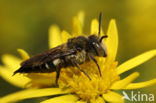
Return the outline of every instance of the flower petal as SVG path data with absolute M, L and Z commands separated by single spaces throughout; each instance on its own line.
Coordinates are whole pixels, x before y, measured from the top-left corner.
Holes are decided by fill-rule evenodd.
M 97 19 L 93 19 L 91 22 L 91 29 L 90 30 L 91 34 L 98 34 L 99 30 L 99 23 Z
M 95 34 L 98 35 L 99 29 L 99 23 L 97 19 L 93 19 L 91 22 L 91 26 L 90 31 L 91 34 Z M 102 27 L 101 28 L 101 35 L 104 35 Z
M 11 103 L 10 102 L 12 103 L 16 101 L 20 101 L 20 100 L 32 98 L 46 96 L 50 96 L 55 95 L 68 93 L 70 91 L 62 91 L 61 89 L 57 88 L 46 88 L 42 89 L 29 89 L 21 91 L 8 95 L 1 98 L 0 99 L 0 103 L 9 103 L 7 102 Z
M 21 74 L 22 75 L 18 74 L 17 74 L 13 76 L 12 77 L 13 73 L 14 72 L 10 71 L 10 69 L 4 67 L 0 67 L 0 76 L 7 81 L 12 84 L 18 87 L 23 88 L 27 85 L 26 84 L 30 82 L 30 79 L 26 77 Z
M 105 94 L 103 94 L 103 98 L 107 101 L 113 103 L 124 103 L 124 99 L 122 99 L 123 96 L 117 93 L 110 91 L 109 91 Z
M 116 90 L 124 88 L 130 83 L 134 80 L 139 76 L 139 73 L 137 72 L 135 72 L 131 74 L 125 78 L 116 82 L 113 84 L 112 85 L 110 88 Z
M 12 55 L 8 54 L 4 54 L 2 57 L 2 61 L 6 67 L 8 67 L 10 70 L 12 72 L 16 70 L 20 67 L 20 62 L 21 64 L 22 60 Z
M 87 101 L 85 101 L 80 100 L 80 101 L 75 102 L 77 103 L 87 103 Z
M 78 99 L 79 98 L 73 95 L 65 95 L 63 96 L 55 97 L 44 101 L 40 103 L 75 103 Z
M 55 80 L 56 82 L 56 72 L 51 72 L 53 73 L 31 73 L 26 75 L 27 77 L 31 79 L 31 86 L 34 87 L 42 87 L 40 88 L 46 87 L 50 87 L 56 84 Z
M 124 88 L 122 89 L 137 89 L 146 87 L 156 84 L 156 79 L 153 79 L 148 81 L 137 83 L 131 83 Z
M 102 97 L 98 97 L 95 102 L 96 103 L 105 103 L 104 99 Z
M 76 15 L 72 20 L 72 33 L 74 37 L 78 36 L 82 34 L 82 25 L 80 21 Z
M 17 49 L 18 52 L 21 56 L 23 60 L 23 61 L 29 59 L 31 57 L 29 55 L 25 50 L 21 49 Z
M 85 15 L 83 11 L 80 11 L 78 14 L 78 18 L 83 28 L 84 23 L 84 19 Z
M 49 47 L 52 48 L 53 48 L 61 44 L 62 44 L 61 35 L 60 34 L 60 30 L 58 26 L 54 25 L 50 27 L 49 32 Z
M 122 64 L 117 67 L 117 73 L 120 74 L 129 70 L 145 62 L 155 56 L 156 56 L 156 49 L 152 50 L 151 50 L 144 53 L 129 60 Z
M 68 39 L 72 37 L 68 32 L 64 31 L 61 32 L 62 43 L 66 43 Z
M 107 49 L 108 54 L 107 59 L 107 61 L 111 63 L 115 60 L 117 52 L 118 46 L 118 35 L 116 23 L 114 19 L 112 19 L 109 24 L 108 30 L 107 33 L 108 37 L 105 41 Z

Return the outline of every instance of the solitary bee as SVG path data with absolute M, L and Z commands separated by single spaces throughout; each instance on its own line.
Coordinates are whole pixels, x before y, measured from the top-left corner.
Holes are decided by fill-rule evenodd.
M 59 77 L 61 68 L 71 67 L 70 66 L 76 67 L 82 72 L 91 80 L 91 79 L 87 73 L 81 69 L 79 65 L 80 65 L 91 60 L 95 62 L 99 71 L 101 77 L 101 71 L 99 66 L 95 58 L 94 58 L 95 56 L 100 57 L 106 57 L 107 55 L 107 51 L 105 46 L 102 40 L 107 37 L 107 35 L 100 37 L 101 25 L 101 19 L 102 15 L 100 12 L 99 21 L 99 29 L 98 36 L 94 34 L 87 37 L 83 36 L 80 36 L 68 39 L 67 43 L 61 45 L 51 49 L 47 51 L 36 55 L 25 61 L 21 63 L 21 67 L 17 70 L 14 73 L 14 74 L 19 73 L 45 73 L 56 72 L 56 84 L 57 84 Z

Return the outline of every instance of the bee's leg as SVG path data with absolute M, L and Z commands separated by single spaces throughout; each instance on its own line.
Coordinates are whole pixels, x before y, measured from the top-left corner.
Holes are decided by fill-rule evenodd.
M 55 80 L 56 84 L 57 85 L 58 85 L 58 81 L 60 73 L 61 68 L 57 68 L 56 71 L 56 82 Z
M 96 60 L 93 56 L 89 55 L 89 56 L 97 66 L 100 74 L 100 76 L 102 76 L 100 67 L 99 66 Z
M 76 67 L 82 72 L 89 78 L 90 81 L 91 79 L 87 73 L 83 70 L 82 70 L 78 64 L 75 64 Z

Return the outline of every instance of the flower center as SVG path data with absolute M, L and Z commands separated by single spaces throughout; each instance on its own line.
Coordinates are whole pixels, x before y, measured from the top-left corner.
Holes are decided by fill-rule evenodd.
M 102 76 L 100 78 L 100 75 L 97 67 L 95 63 L 91 61 L 87 63 L 82 64 L 80 67 L 88 74 L 91 79 L 91 80 L 85 75 L 76 68 L 74 67 L 66 68 L 62 69 L 61 74 L 59 81 L 59 87 L 62 88 L 67 88 L 72 89 L 70 90 L 81 98 L 81 99 L 86 100 L 94 99 L 100 95 L 106 93 L 109 89 L 111 84 L 120 79 L 120 78 L 116 72 L 115 67 L 116 69 L 117 63 L 118 62 L 115 62 L 107 64 L 104 58 L 97 58 L 98 63 L 100 67 Z

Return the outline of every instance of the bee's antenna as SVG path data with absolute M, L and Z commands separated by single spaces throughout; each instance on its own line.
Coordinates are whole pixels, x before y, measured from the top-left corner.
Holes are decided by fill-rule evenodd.
M 109 36 L 105 35 L 101 37 L 99 41 L 100 42 L 102 42 L 103 39 L 108 37 Z
M 101 28 L 102 16 L 102 12 L 100 12 L 99 19 L 99 28 L 98 37 L 100 37 L 101 32 Z

